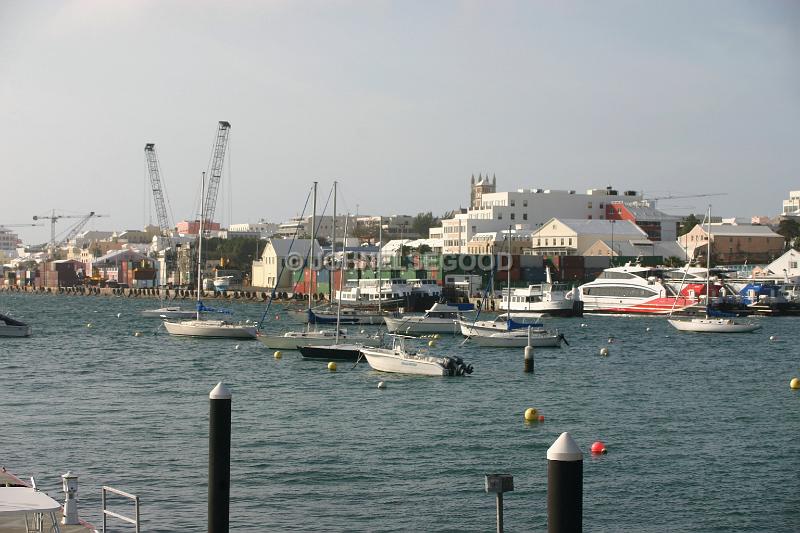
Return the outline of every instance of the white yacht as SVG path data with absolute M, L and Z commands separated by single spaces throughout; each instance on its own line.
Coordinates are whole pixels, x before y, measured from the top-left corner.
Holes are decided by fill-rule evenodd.
M 182 308 L 178 306 L 166 306 L 155 309 L 150 309 L 141 311 L 142 316 L 150 318 L 170 318 L 174 319 L 179 318 L 191 318 L 196 316 L 196 311 Z
M 436 303 L 422 315 L 413 315 L 405 314 L 384 318 L 388 332 L 397 332 L 409 335 L 418 335 L 432 333 L 448 333 L 455 334 L 458 328 L 457 321 L 462 318 L 464 313 L 474 311 L 474 306 L 469 304 Z
M 493 320 L 474 321 L 462 320 L 458 321 L 462 334 L 482 346 L 513 347 L 531 346 L 538 347 L 560 347 L 565 337 L 556 330 L 547 330 L 542 323 L 523 323 L 517 322 L 504 314 L 497 317 Z
M 257 329 L 255 324 L 251 325 L 230 322 L 223 320 L 201 319 L 199 317 L 191 320 L 172 321 L 166 320 L 162 323 L 170 335 L 215 338 L 224 338 L 255 339 Z
M 381 279 L 351 279 L 347 280 L 343 289 L 336 291 L 336 299 L 341 301 L 342 305 L 349 308 L 366 307 L 380 307 L 384 309 L 389 308 L 408 307 L 413 301 L 411 287 L 405 279 L 399 278 L 385 278 Z
M 230 275 L 225 276 L 218 276 L 213 279 L 213 286 L 215 290 L 220 292 L 228 290 L 234 281 L 234 276 Z
M 410 337 L 399 335 L 393 335 L 393 344 L 391 348 L 376 348 L 362 347 L 361 352 L 367 360 L 372 369 L 383 372 L 417 375 L 440 376 L 461 376 L 472 373 L 473 367 L 467 364 L 458 356 L 448 356 L 438 357 L 425 353 L 407 351 L 405 347 L 405 340 Z
M 500 309 L 514 313 L 516 317 L 525 316 L 531 317 L 552 316 L 575 316 L 581 314 L 579 301 L 574 301 L 567 296 L 572 288 L 566 284 L 553 284 L 550 271 L 548 266 L 546 272 L 546 283 L 532 284 L 524 288 L 503 289 Z

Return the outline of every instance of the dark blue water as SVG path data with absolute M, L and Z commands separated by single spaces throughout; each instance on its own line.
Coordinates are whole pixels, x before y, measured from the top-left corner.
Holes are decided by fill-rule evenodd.
M 559 350 L 536 350 L 536 375 L 523 374 L 523 350 L 460 348 L 461 338 L 442 338 L 435 350 L 461 354 L 476 370 L 465 379 L 388 376 L 340 362 L 338 373 L 328 373 L 325 362 L 307 362 L 291 351 L 278 361 L 262 343 L 233 341 L 172 338 L 156 328 L 159 322 L 139 317 L 137 311 L 157 305 L 156 301 L 121 298 L 0 294 L 0 308 L 34 325 L 32 338 L 0 340 L 1 463 L 21 476 L 35 476 L 39 485 L 60 499 L 60 475 L 69 469 L 80 476 L 80 516 L 100 525 L 100 486 L 110 485 L 141 496 L 144 531 L 202 531 L 206 527 L 208 392 L 223 379 L 234 393 L 231 508 L 231 528 L 237 531 L 493 531 L 495 499 L 483 492 L 485 472 L 513 473 L 516 491 L 506 496 L 506 531 L 546 531 L 546 449 L 566 430 L 586 453 L 594 440 L 604 440 L 610 453 L 600 457 L 586 456 L 584 464 L 584 529 L 588 531 L 797 531 L 800 506 L 800 394 L 789 387 L 790 378 L 800 375 L 797 341 L 800 320 L 787 318 L 762 319 L 762 331 L 733 336 L 678 333 L 659 318 L 589 317 L 548 321 L 562 330 L 572 346 Z M 231 304 L 238 318 L 258 320 L 264 308 L 253 304 Z M 534 406 L 547 417 L 544 423 L 525 425 L 522 412 Z M 271 330 L 289 325 L 287 319 L 270 324 Z M 601 347 L 611 348 L 607 359 L 597 355 Z M 376 389 L 380 379 L 388 383 L 386 390 Z

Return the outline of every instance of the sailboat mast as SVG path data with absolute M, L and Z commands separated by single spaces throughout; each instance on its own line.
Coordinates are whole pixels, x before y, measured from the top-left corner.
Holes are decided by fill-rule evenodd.
M 314 181 L 313 184 L 313 199 L 311 233 L 311 245 L 310 249 L 309 272 L 308 302 L 309 317 L 311 317 L 312 303 L 312 295 L 314 287 L 314 245 L 316 241 L 316 212 L 317 190 L 317 186 L 318 182 Z
M 337 200 L 337 181 L 334 181 L 333 188 L 334 195 L 333 198 L 333 221 L 332 225 L 331 250 L 331 255 L 335 261 L 336 239 L 336 232 Z M 333 276 L 329 274 L 329 302 L 333 301 L 332 300 L 333 290 Z
M 341 302 L 340 296 L 337 300 L 337 310 L 336 333 L 336 337 L 335 344 L 338 344 L 340 328 Z M 341 272 L 340 277 L 340 286 L 341 284 L 341 277 L 343 274 L 343 270 L 335 268 L 336 263 L 336 259 L 334 254 L 333 260 L 334 268 L 333 273 L 335 274 L 336 270 L 339 270 Z M 346 236 L 348 221 L 349 214 L 346 216 L 344 228 L 344 235 Z M 342 264 L 346 259 L 346 252 L 344 244 L 343 246 L 343 253 Z
M 706 297 L 706 313 L 708 314 L 710 303 L 710 271 L 711 235 L 711 229 L 710 225 L 711 215 L 711 206 L 709 205 L 707 216 L 707 264 Z
M 197 286 L 197 292 L 196 315 L 198 321 L 200 318 L 200 298 L 202 279 L 202 246 L 204 226 L 203 216 L 205 212 L 204 208 L 205 196 L 205 172 L 202 173 L 201 190 L 201 195 L 200 218 L 198 238 L 198 263 Z
M 511 254 L 511 235 L 512 227 L 510 224 L 508 232 L 508 262 L 507 269 L 508 267 L 507 284 L 507 322 L 510 328 L 511 321 L 512 321 L 510 305 L 511 299 L 511 263 L 512 259 Z
M 380 315 L 382 311 L 382 275 L 381 271 L 382 255 L 382 216 L 379 216 L 379 239 L 378 262 L 377 270 L 378 274 L 378 314 Z

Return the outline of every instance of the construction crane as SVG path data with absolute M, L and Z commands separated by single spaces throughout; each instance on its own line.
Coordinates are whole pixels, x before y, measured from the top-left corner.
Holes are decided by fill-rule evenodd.
M 202 218 L 205 224 L 211 223 L 214 217 L 215 209 L 219 186 L 222 174 L 225 154 L 228 142 L 229 133 L 231 126 L 229 122 L 225 121 L 219 121 L 218 127 L 209 170 L 209 179 L 206 197 L 202 206 L 201 205 Z
M 51 251 L 72 239 L 88 222 L 92 217 L 105 217 L 109 215 L 99 215 L 94 212 L 91 212 L 87 215 L 56 215 L 54 209 L 49 216 L 33 216 L 33 220 L 40 220 L 49 219 L 51 226 L 51 238 L 49 244 Z M 55 225 L 57 221 L 64 218 L 80 218 L 81 220 L 72 227 L 65 238 L 57 242 L 56 241 Z
M 728 193 L 702 193 L 704 194 L 681 195 L 668 195 L 657 197 L 647 198 L 642 201 L 649 203 L 648 204 L 652 202 L 653 207 L 655 207 L 655 203 L 659 200 L 674 199 L 683 199 L 705 197 L 718 196 L 725 195 Z
M 169 237 L 169 233 L 172 228 L 169 222 L 168 214 L 166 206 L 165 194 L 160 175 L 160 166 L 156 152 L 154 143 L 147 143 L 144 149 L 147 166 L 159 225 L 161 232 L 164 237 Z
M 37 224 L 28 223 L 24 224 L 0 224 L 0 228 L 21 227 L 40 227 L 44 225 L 42 224 Z

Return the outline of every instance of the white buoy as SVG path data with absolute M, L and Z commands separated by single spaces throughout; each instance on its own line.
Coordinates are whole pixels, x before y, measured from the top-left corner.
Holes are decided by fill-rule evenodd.
M 118 318 L 122 317 L 121 316 L 121 313 L 117 313 L 116 316 Z
M 141 336 L 141 332 L 137 331 L 135 331 L 134 334 L 135 337 L 139 337 Z
M 235 350 L 239 350 L 240 346 L 239 344 L 235 345 L 234 348 Z
M 582 324 L 581 322 L 580 327 L 583 328 L 587 327 L 587 324 L 583 323 Z
M 771 335 L 769 338 L 770 341 L 774 341 L 777 340 L 777 336 Z
M 380 389 L 385 389 L 386 387 L 386 385 L 384 381 L 380 381 L 377 386 L 379 390 Z
M 652 328 L 648 327 L 646 329 L 647 332 L 651 331 L 651 329 Z
M 614 342 L 614 338 L 613 337 L 609 337 L 608 340 L 608 344 L 612 344 Z

